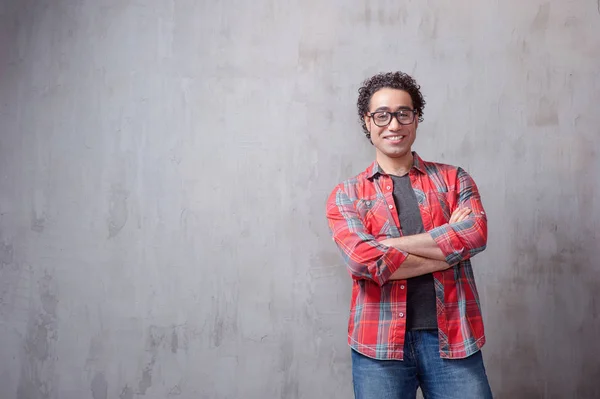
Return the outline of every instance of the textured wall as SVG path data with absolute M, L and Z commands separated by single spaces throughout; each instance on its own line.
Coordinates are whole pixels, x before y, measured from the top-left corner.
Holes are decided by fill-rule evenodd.
M 308 1 L 0 0 L 0 399 L 267 398 L 351 398 L 350 361 L 345 335 L 350 281 L 326 229 L 324 199 L 338 181 L 362 170 L 372 159 L 372 147 L 361 135 L 354 111 L 358 83 L 373 72 L 400 69 L 415 75 L 422 85 L 428 103 L 415 147 L 424 158 L 463 165 L 478 181 L 490 219 L 489 248 L 474 261 L 487 323 L 488 343 L 484 352 L 493 389 L 499 398 L 599 398 L 600 270 L 600 154 L 600 6 L 595 0 L 459 1 Z

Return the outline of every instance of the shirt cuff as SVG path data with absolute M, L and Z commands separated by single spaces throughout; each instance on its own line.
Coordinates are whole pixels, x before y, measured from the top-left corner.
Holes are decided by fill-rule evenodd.
M 408 253 L 399 250 L 393 247 L 389 247 L 385 254 L 383 258 L 383 262 L 385 263 L 385 272 L 381 274 L 380 279 L 380 286 L 388 282 L 392 274 L 401 267 L 401 264 L 405 261 L 408 256 Z
M 463 246 L 456 233 L 448 223 L 430 230 L 429 233 L 436 243 L 442 252 L 448 264 L 453 265 L 459 263 L 462 259 Z

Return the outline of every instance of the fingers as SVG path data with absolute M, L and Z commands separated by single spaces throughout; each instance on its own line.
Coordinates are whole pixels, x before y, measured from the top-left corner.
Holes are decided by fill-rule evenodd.
M 471 212 L 471 209 L 467 208 L 459 208 L 454 211 L 451 216 L 449 223 L 455 223 L 464 221 L 468 216 Z

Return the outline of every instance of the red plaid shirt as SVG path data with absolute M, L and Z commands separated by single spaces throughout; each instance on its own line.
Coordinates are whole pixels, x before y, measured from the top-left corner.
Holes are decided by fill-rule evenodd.
M 379 244 L 380 240 L 401 236 L 398 214 L 394 203 L 392 179 L 374 162 L 367 170 L 337 186 L 327 201 L 327 216 L 334 241 L 340 250 L 353 282 L 348 330 L 348 342 L 353 349 L 367 356 L 378 359 L 403 359 L 406 321 L 406 280 L 389 280 L 390 276 L 401 266 L 408 253 Z M 438 332 L 441 358 L 465 358 L 478 351 L 486 343 L 479 299 L 471 265 L 470 258 L 485 249 L 487 238 L 487 220 L 475 182 L 462 168 L 424 161 L 414 152 L 414 161 L 409 176 L 418 201 L 424 228 L 434 239 L 444 254 L 448 263 L 454 266 L 444 271 L 433 273 L 437 307 Z M 451 214 L 458 207 L 472 209 L 470 216 L 463 222 L 448 224 Z

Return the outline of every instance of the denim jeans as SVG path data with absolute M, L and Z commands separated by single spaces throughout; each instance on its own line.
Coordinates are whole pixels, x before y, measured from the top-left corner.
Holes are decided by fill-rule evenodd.
M 444 359 L 440 357 L 437 331 L 433 330 L 407 331 L 404 347 L 404 360 L 378 360 L 367 357 L 352 350 L 352 368 L 355 399 L 416 399 L 416 391 L 419 386 L 425 399 L 490 399 L 492 395 L 485 370 L 481 350 L 465 359 Z

